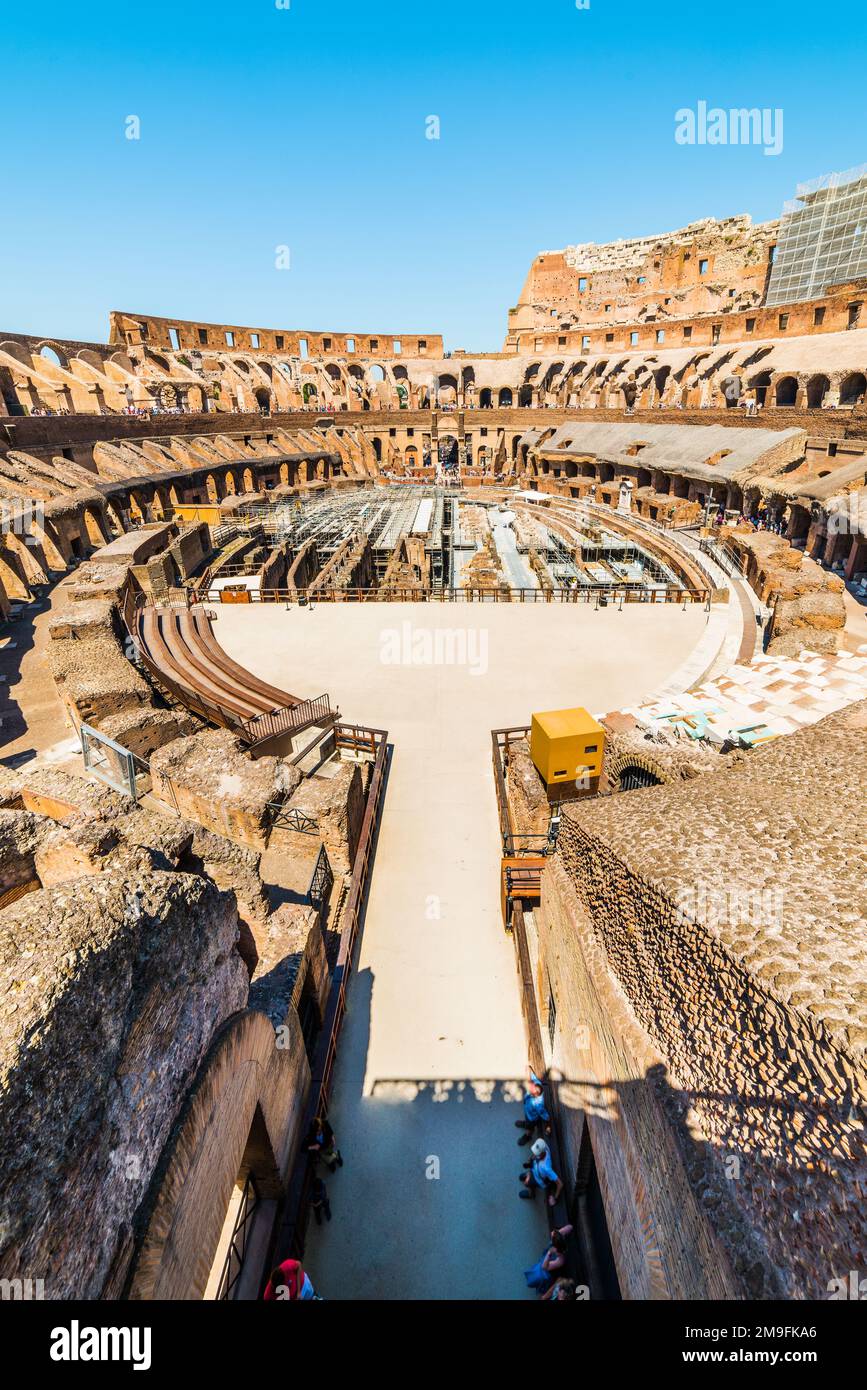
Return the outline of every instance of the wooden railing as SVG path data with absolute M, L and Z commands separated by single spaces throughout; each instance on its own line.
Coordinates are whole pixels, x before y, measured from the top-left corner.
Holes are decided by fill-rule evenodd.
M 492 731 L 492 758 L 501 842 L 500 887 L 501 908 L 505 929 L 514 929 L 514 909 L 525 901 L 538 901 L 541 889 L 541 877 L 547 857 L 556 847 L 556 838 L 550 834 L 534 834 L 515 831 L 509 807 L 504 765 L 510 741 L 528 737 L 530 730 L 527 725 Z

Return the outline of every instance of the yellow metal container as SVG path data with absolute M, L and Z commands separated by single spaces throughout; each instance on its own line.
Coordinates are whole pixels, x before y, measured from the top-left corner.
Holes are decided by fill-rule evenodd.
M 605 742 L 605 729 L 582 707 L 532 714 L 530 746 L 531 759 L 547 786 L 570 783 L 585 787 L 595 785 L 601 775 Z

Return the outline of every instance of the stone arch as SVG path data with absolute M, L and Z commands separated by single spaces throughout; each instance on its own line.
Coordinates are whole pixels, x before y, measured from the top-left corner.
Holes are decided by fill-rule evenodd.
M 830 387 L 830 382 L 827 376 L 819 374 L 813 376 L 808 380 L 806 390 L 806 403 L 808 409 L 818 409 L 823 406 L 825 398 Z
M 481 389 L 479 396 L 479 404 L 480 408 L 492 408 L 493 401 L 491 388 L 486 387 Z
M 33 533 L 38 539 L 48 569 L 64 571 L 67 569 L 71 556 L 71 549 L 67 544 L 59 531 L 46 517 L 41 526 L 38 521 L 34 521 Z
M 20 559 L 14 552 L 11 547 L 1 546 L 0 551 L 0 582 L 3 590 L 9 599 L 20 599 L 26 601 L 30 598 L 30 589 Z
M 438 453 L 440 462 L 443 468 L 454 471 L 458 469 L 460 457 L 458 437 L 451 429 L 439 432 L 438 445 Z
M 841 406 L 855 405 L 863 401 L 867 393 L 867 376 L 861 372 L 852 372 L 841 381 L 839 397 Z
M 59 368 L 65 365 L 56 349 L 48 344 L 46 344 L 38 348 L 37 355 Z
M 24 414 L 24 408 L 18 394 L 10 369 L 4 365 L 0 365 L 0 396 L 9 415 L 15 416 Z
M 87 506 L 83 511 L 83 517 L 88 537 L 94 549 L 98 549 L 108 543 L 108 537 L 103 520 L 95 508 Z
M 498 406 L 502 408 L 510 408 L 513 404 L 513 393 L 511 387 L 503 387 L 499 389 L 498 398 Z
M 106 501 L 105 512 L 106 523 L 113 538 L 124 534 L 124 529 L 122 517 L 118 509 L 113 501 Z
M 749 389 L 754 392 L 756 402 L 758 406 L 764 406 L 771 383 L 771 374 L 768 370 L 755 374 L 748 382 Z
M 17 567 L 27 585 L 31 586 L 48 582 L 49 561 L 46 556 L 42 536 L 32 527 L 31 535 L 37 543 L 33 544 L 29 543 L 20 535 L 11 530 L 5 533 L 2 538 L 4 549 L 8 551 L 13 560 L 17 562 Z M 65 568 L 65 561 L 56 567 Z
M 671 371 L 670 365 L 665 365 L 652 372 L 652 377 L 655 388 L 657 399 L 661 401 L 663 399 L 666 387 Z
M 145 522 L 148 517 L 148 502 L 144 495 L 131 488 L 128 494 L 129 510 L 131 517 L 140 522 Z
M 605 770 L 609 786 L 621 790 L 637 789 L 641 786 L 645 787 L 665 784 L 671 780 L 669 773 L 660 761 L 645 753 L 634 750 L 629 750 L 612 756 L 606 760 Z
M 789 374 L 778 378 L 774 390 L 774 399 L 776 407 L 794 407 L 797 401 L 799 385 L 797 377 Z
M 251 468 L 245 467 L 243 471 L 243 487 L 244 493 L 252 493 L 256 490 L 255 485 L 255 480 L 253 472 Z
M 155 485 L 151 504 L 151 508 L 154 514 L 165 517 L 172 511 L 172 505 L 167 487 Z

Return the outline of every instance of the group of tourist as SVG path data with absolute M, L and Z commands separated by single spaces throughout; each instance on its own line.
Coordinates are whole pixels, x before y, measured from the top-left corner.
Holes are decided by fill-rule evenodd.
M 519 1177 L 520 1187 L 519 1198 L 532 1201 L 540 1191 L 545 1195 L 549 1207 L 555 1206 L 563 1190 L 563 1183 L 553 1166 L 548 1140 L 553 1134 L 553 1125 L 546 1101 L 544 1082 L 528 1063 L 522 1118 L 514 1122 L 522 1132 L 517 1141 L 519 1147 L 529 1146 L 530 1154 Z M 569 1224 L 551 1229 L 546 1247 L 534 1265 L 524 1271 L 525 1282 L 545 1301 L 570 1301 L 576 1299 L 576 1282 L 564 1273 L 568 1258 L 568 1242 L 574 1228 Z M 311 1207 L 317 1224 L 331 1220 L 331 1210 L 326 1186 L 318 1171 L 321 1164 L 333 1175 L 344 1163 L 332 1126 L 323 1115 L 316 1115 L 311 1122 L 302 1145 L 311 1165 Z M 263 1296 L 265 1301 L 304 1301 L 321 1299 L 301 1261 L 290 1257 L 272 1270 Z
M 315 1115 L 311 1122 L 301 1148 L 307 1154 L 311 1169 L 311 1208 L 318 1225 L 331 1219 L 331 1209 L 326 1186 L 318 1171 L 320 1163 L 333 1175 L 344 1163 L 332 1126 L 324 1115 Z M 290 1257 L 272 1270 L 263 1296 L 265 1301 L 298 1301 L 321 1300 L 301 1262 Z
M 545 1195 L 549 1207 L 555 1206 L 563 1190 L 562 1180 L 554 1169 L 548 1141 L 553 1134 L 553 1125 L 546 1101 L 544 1083 L 529 1063 L 523 1104 L 524 1117 L 514 1123 L 522 1132 L 517 1142 L 520 1147 L 530 1145 L 530 1156 L 523 1166 L 519 1179 L 521 1186 L 518 1197 L 532 1201 L 539 1190 Z M 570 1224 L 550 1230 L 549 1243 L 535 1264 L 524 1271 L 526 1282 L 544 1301 L 570 1301 L 576 1298 L 576 1285 L 574 1280 L 560 1273 L 567 1264 L 568 1238 L 574 1229 Z

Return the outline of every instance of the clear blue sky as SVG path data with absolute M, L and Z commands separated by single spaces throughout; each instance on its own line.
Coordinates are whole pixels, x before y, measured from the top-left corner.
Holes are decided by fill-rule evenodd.
M 404 0 L 293 0 L 286 11 L 270 0 L 146 0 L 142 4 L 7 0 L 2 19 L 0 278 L 0 329 L 104 341 L 109 308 L 261 326 L 388 332 L 442 331 L 450 348 L 498 349 L 532 257 L 545 248 L 667 230 L 704 216 L 749 211 L 757 220 L 777 215 L 798 181 L 867 161 L 867 8 L 862 0 L 807 5 L 803 0 L 728 0 L 725 5 L 595 0 L 582 12 L 572 0 Z M 712 106 L 784 108 L 785 145 L 778 158 L 753 147 L 679 147 L 673 139 L 675 111 L 703 99 Z M 132 113 L 141 119 L 141 141 L 126 140 L 123 121 Z M 290 246 L 292 269 L 275 270 L 274 247 Z M 425 117 L 441 118 L 441 140 L 425 140 Z

